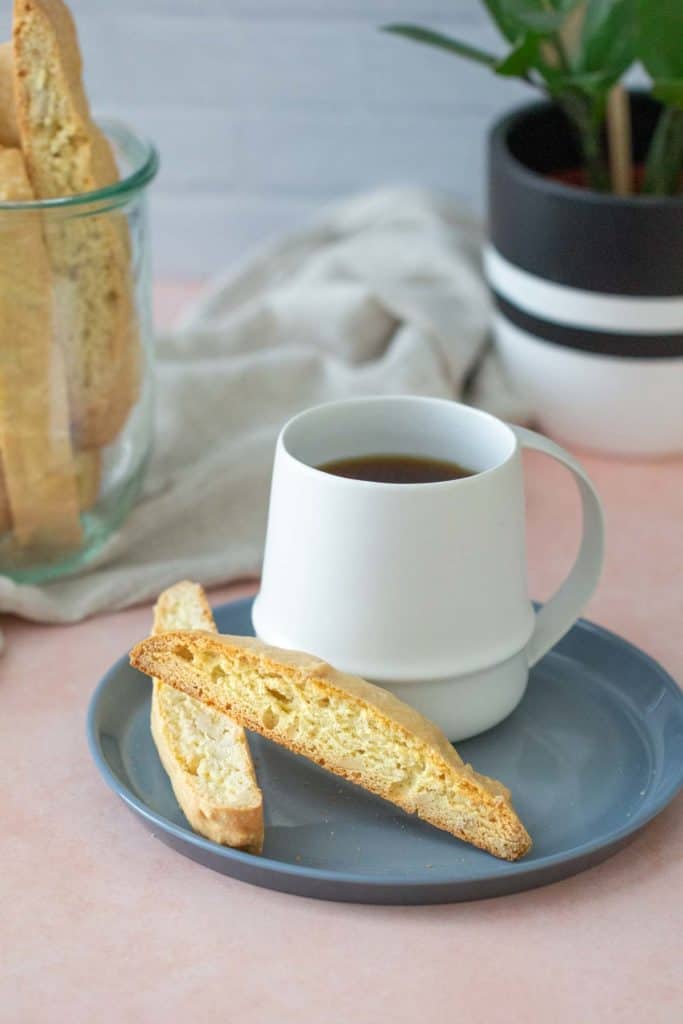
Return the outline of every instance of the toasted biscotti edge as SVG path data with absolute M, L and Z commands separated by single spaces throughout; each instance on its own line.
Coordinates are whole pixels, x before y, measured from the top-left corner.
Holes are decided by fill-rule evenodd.
M 18 147 L 20 144 L 14 97 L 12 42 L 8 41 L 0 45 L 0 145 L 8 147 Z
M 361 679 L 338 672 L 318 659 L 301 653 L 271 648 L 252 638 L 218 636 L 206 633 L 179 631 L 141 641 L 131 652 L 131 663 L 142 671 L 162 674 L 165 682 L 224 711 L 213 678 L 171 652 L 185 647 L 203 654 L 234 656 L 251 659 L 268 672 L 269 677 L 286 679 L 296 684 L 313 684 L 322 695 L 337 694 L 355 713 L 364 714 L 368 706 L 386 725 L 397 728 L 424 745 L 424 758 L 448 779 L 451 786 L 466 798 L 479 820 L 468 814 L 466 832 L 461 825 L 454 825 L 452 804 L 447 807 L 442 797 L 434 793 L 403 797 L 392 789 L 383 773 L 374 769 L 367 771 L 357 759 L 353 765 L 312 752 L 311 746 L 302 745 L 292 735 L 264 724 L 261 716 L 248 713 L 236 698 L 230 700 L 229 715 L 246 727 L 354 782 L 448 832 L 503 859 L 517 860 L 531 848 L 531 839 L 511 804 L 507 788 L 497 781 L 478 774 L 468 765 L 464 765 L 455 750 L 435 725 L 388 692 Z
M 0 536 L 10 531 L 12 525 L 11 512 L 8 497 L 4 480 L 4 475 L 2 467 L 2 455 L 0 449 Z
M 259 802 L 251 807 L 239 807 L 215 804 L 202 793 L 193 776 L 181 763 L 176 755 L 166 727 L 164 708 L 164 684 L 154 678 L 150 717 L 151 732 L 161 761 L 170 781 L 177 800 L 187 819 L 194 830 L 214 842 L 255 854 L 261 854 L 264 837 L 263 802 L 255 773 L 247 739 L 241 726 L 231 721 L 231 726 L 241 734 L 236 741 L 242 749 L 245 766 L 260 797 Z M 202 586 L 190 581 L 182 581 L 162 592 L 154 608 L 153 630 L 155 634 L 166 631 L 177 622 L 179 611 L 183 618 L 210 632 L 216 629 L 210 605 Z M 219 711 L 211 712 L 225 718 Z

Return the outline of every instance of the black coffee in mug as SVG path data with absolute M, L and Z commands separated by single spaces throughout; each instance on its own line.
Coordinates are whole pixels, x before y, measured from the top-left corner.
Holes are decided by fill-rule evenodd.
M 472 476 L 474 472 L 454 462 L 429 457 L 400 454 L 373 454 L 329 461 L 318 466 L 319 470 L 334 475 L 359 480 L 395 484 L 408 484 L 442 482 Z

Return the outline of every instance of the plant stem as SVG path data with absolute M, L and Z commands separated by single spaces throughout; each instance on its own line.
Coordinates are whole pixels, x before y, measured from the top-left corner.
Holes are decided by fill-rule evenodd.
M 609 191 L 610 181 L 602 143 L 600 122 L 596 116 L 589 100 L 584 96 L 569 94 L 563 97 L 558 97 L 577 134 L 585 170 L 590 187 L 598 191 Z
M 631 120 L 629 98 L 623 85 L 615 84 L 610 91 L 607 102 L 607 128 L 609 164 L 612 188 L 616 195 L 628 195 L 633 191 Z
M 683 109 L 665 106 L 660 115 L 650 143 L 647 157 L 644 182 L 642 192 L 651 194 L 668 195 L 678 193 L 680 186 L 680 178 L 683 167 Z
M 558 33 L 553 36 L 553 42 L 558 58 L 558 64 L 562 71 L 569 72 L 571 68 L 570 61 L 561 35 Z
M 584 94 L 569 92 L 556 97 L 564 109 L 575 129 L 579 142 L 584 167 L 590 187 L 598 191 L 609 191 L 610 181 L 604 148 L 602 142 L 600 120 L 597 116 L 591 100 Z M 562 31 L 552 33 L 549 42 L 556 59 L 556 65 L 565 76 L 570 76 L 572 72 L 572 61 Z M 548 0 L 542 0 L 542 6 L 549 11 L 553 9 Z
M 600 191 L 608 191 L 610 186 L 609 175 L 601 138 L 600 123 L 589 99 L 584 95 L 570 93 L 556 97 L 561 104 L 574 127 L 578 138 L 584 166 L 589 184 L 594 189 Z M 571 74 L 571 61 L 562 33 L 558 32 L 553 34 L 549 42 L 555 57 L 557 66 L 565 75 Z M 551 6 L 546 0 L 542 0 L 544 8 L 551 10 Z

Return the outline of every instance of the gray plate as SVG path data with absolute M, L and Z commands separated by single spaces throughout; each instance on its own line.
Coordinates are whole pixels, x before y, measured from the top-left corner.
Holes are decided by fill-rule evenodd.
M 92 755 L 106 782 L 165 844 L 208 867 L 249 882 L 282 891 L 324 899 L 387 904 L 421 904 L 485 898 L 547 884 L 595 865 L 618 850 L 674 797 L 683 782 L 683 696 L 673 680 L 647 655 L 598 626 L 582 621 L 533 669 L 525 699 L 501 726 L 459 745 L 460 754 L 482 772 L 503 779 L 512 791 L 517 809 L 534 839 L 534 850 L 520 862 L 510 865 L 466 845 L 261 738 L 249 736 L 265 800 L 266 836 L 263 856 L 258 857 L 219 846 L 191 832 L 159 761 L 149 728 L 150 682 L 123 658 L 103 677 L 90 703 L 87 727 Z M 220 606 L 215 615 L 220 632 L 251 635 L 251 600 Z

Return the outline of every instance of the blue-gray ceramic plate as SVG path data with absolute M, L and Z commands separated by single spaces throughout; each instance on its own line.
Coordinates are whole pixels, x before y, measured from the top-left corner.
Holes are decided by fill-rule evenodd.
M 527 693 L 517 710 L 499 727 L 459 745 L 461 755 L 484 773 L 504 780 L 535 843 L 532 852 L 519 863 L 501 862 L 408 815 L 258 736 L 250 736 L 259 781 L 264 791 L 266 832 L 263 856 L 255 856 L 219 846 L 194 833 L 181 812 L 159 760 L 149 729 L 150 685 L 148 678 L 130 667 L 125 656 L 101 680 L 88 709 L 88 737 L 95 761 L 105 780 L 158 839 L 199 863 L 244 881 L 295 894 L 333 900 L 393 904 L 418 904 L 469 900 L 510 893 L 556 881 L 594 865 L 612 855 L 672 800 L 683 782 L 683 695 L 673 680 L 649 656 L 601 628 L 582 620 L 532 671 Z M 220 606 L 215 615 L 220 632 L 251 635 L 250 600 Z

